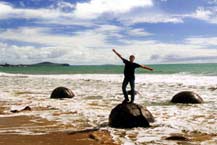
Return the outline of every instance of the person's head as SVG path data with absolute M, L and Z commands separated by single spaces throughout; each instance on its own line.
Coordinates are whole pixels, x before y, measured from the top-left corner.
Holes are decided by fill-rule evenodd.
M 133 63 L 135 59 L 135 56 L 134 55 L 130 55 L 129 59 L 131 63 L 132 62 Z

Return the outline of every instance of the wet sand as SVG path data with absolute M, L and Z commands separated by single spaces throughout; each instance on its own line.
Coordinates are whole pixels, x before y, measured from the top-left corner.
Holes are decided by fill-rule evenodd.
M 55 126 L 55 122 L 51 122 L 41 118 L 37 118 L 32 116 L 17 116 L 13 117 L 0 117 L 0 145 L 73 145 L 116 145 L 112 139 L 108 131 L 104 130 L 92 129 L 94 130 L 75 131 L 77 132 L 69 131 L 63 131 L 64 130 L 63 126 Z M 28 135 L 28 133 L 21 133 L 16 131 L 18 130 L 27 130 L 33 133 L 32 135 Z M 58 131 L 58 130 L 62 130 L 62 131 Z
M 204 77 L 172 75 L 138 76 L 137 86 L 138 90 L 141 94 L 136 96 L 136 103 L 143 105 L 148 107 L 156 120 L 150 128 L 116 129 L 112 129 L 106 126 L 108 122 L 108 117 L 110 112 L 123 98 L 120 89 L 122 76 L 116 75 L 92 75 L 88 76 L 82 75 L 82 80 L 80 75 L 74 75 L 62 76 L 57 75 L 47 76 L 29 76 L 25 78 L 15 77 L 0 77 L 2 84 L 0 84 L 0 144 L 5 145 L 9 144 L 13 145 L 20 144 L 24 145 L 33 144 L 67 144 L 66 142 L 73 144 L 103 144 L 103 140 L 108 140 L 106 144 L 113 144 L 112 136 L 118 144 L 128 144 L 132 143 L 140 145 L 145 144 L 149 145 L 156 144 L 187 144 L 192 145 L 203 144 L 216 145 L 217 141 L 216 122 L 216 90 L 210 90 L 210 88 L 216 88 L 216 77 Z M 197 105 L 191 105 L 171 104 L 169 101 L 173 95 L 183 90 L 187 90 L 194 91 L 201 95 L 204 99 L 205 103 Z M 78 95 L 72 99 L 55 100 L 50 99 L 50 94 L 53 89 L 60 84 L 71 88 Z M 100 127 L 108 131 L 94 130 L 80 132 L 69 133 L 65 131 L 79 131 L 95 127 Z M 20 112 L 21 109 L 28 106 L 31 108 Z M 99 139 L 102 134 L 108 139 Z M 98 138 L 92 133 L 100 133 Z
M 8 134 L 0 134 L 0 144 L 3 145 L 118 145 L 114 143 L 107 131 L 90 131 L 90 132 L 71 134 L 70 134 L 63 132 L 52 133 L 41 135 L 28 135 Z

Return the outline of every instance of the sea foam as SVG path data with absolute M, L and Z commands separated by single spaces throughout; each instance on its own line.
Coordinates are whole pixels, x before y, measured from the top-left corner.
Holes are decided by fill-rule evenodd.
M 90 74 L 58 75 L 36 75 L 12 74 L 0 73 L 0 99 L 6 101 L 9 108 L 16 109 L 25 106 L 30 106 L 33 111 L 19 113 L 15 115 L 29 115 L 39 116 L 48 120 L 59 122 L 59 124 L 69 125 L 71 130 L 80 130 L 98 127 L 108 123 L 108 117 L 111 109 L 121 102 L 122 102 L 123 98 L 121 87 L 123 75 L 107 74 Z M 150 128 L 137 128 L 126 130 L 114 129 L 107 126 L 106 129 L 108 129 L 116 140 L 122 144 L 149 144 L 153 143 L 157 144 L 164 143 L 168 143 L 168 141 L 161 139 L 174 133 L 182 134 L 196 132 L 203 134 L 217 134 L 217 124 L 215 120 L 217 105 L 216 93 L 217 81 L 217 76 L 206 76 L 183 74 L 178 74 L 164 75 L 156 74 L 152 75 L 148 74 L 138 74 L 136 77 L 136 90 L 140 92 L 135 99 L 136 103 L 146 106 L 152 113 L 156 121 L 150 125 L 154 126 Z M 197 105 L 185 105 L 177 104 L 177 105 L 169 103 L 173 95 L 183 90 L 188 90 L 196 92 L 205 100 L 205 103 Z M 76 95 L 74 98 L 61 100 L 50 99 L 50 95 L 53 89 L 60 86 L 65 86 L 72 90 Z M 43 108 L 41 110 L 35 108 Z M 22 133 L 25 131 L 19 131 Z

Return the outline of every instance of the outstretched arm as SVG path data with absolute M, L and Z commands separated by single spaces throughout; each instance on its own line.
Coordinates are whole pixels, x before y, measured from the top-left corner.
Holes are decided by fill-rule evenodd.
M 114 49 L 111 50 L 119 57 L 119 58 L 123 60 L 124 58 Z
M 151 71 L 155 70 L 147 66 L 143 65 L 141 65 L 141 68 L 146 69 Z

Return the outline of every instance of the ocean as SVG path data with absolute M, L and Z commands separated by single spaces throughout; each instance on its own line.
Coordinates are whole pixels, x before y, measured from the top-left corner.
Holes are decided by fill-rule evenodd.
M 121 74 L 123 71 L 123 66 L 119 65 L 77 65 L 73 66 L 38 66 L 18 67 L 0 67 L 0 72 L 10 73 L 17 74 L 68 74 Z M 175 74 L 182 73 L 200 75 L 217 75 L 217 63 L 208 63 L 204 64 L 168 64 L 150 65 L 148 65 L 156 70 L 152 72 L 151 72 L 141 69 L 137 69 L 137 73 L 141 74 L 145 73 L 146 75 L 147 73 L 154 74 Z
M 56 131 L 71 130 L 76 131 L 100 127 L 109 131 L 113 138 L 116 142 L 125 145 L 145 145 L 160 144 L 170 145 L 183 144 L 196 145 L 200 144 L 205 145 L 209 144 L 213 145 L 217 144 L 217 70 L 217 64 L 162 64 L 160 65 L 149 65 L 156 70 L 152 72 L 144 70 L 138 69 L 136 73 L 136 89 L 139 93 L 135 98 L 135 103 L 139 104 L 148 108 L 155 118 L 155 122 L 151 123 L 151 127 L 147 128 L 119 129 L 115 129 L 108 126 L 108 118 L 111 111 L 115 106 L 123 101 L 121 86 L 123 78 L 123 66 L 114 66 L 110 65 L 98 66 L 72 66 L 66 67 L 62 66 L 12 67 L 0 67 L 0 102 L 5 106 L 2 106 L 9 109 L 0 114 L 0 117 L 25 115 L 30 116 L 35 116 L 44 118 L 50 121 L 56 121 L 56 128 L 8 128 L 0 130 L 1 133 L 6 133 L 29 134 L 31 135 Z M 175 94 L 182 91 L 193 91 L 199 94 L 205 102 L 202 104 L 173 104 L 169 102 Z M 50 99 L 51 91 L 60 86 L 64 86 L 72 90 L 76 94 L 75 98 L 59 100 Z M 185 142 L 181 141 L 169 141 L 164 139 L 174 134 L 178 134 L 190 138 L 190 141 Z M 32 111 L 17 113 L 11 113 L 10 110 L 23 108 L 30 105 Z M 64 128 L 58 127 L 61 124 L 65 124 Z M 42 109 L 33 109 L 35 108 L 44 108 Z

